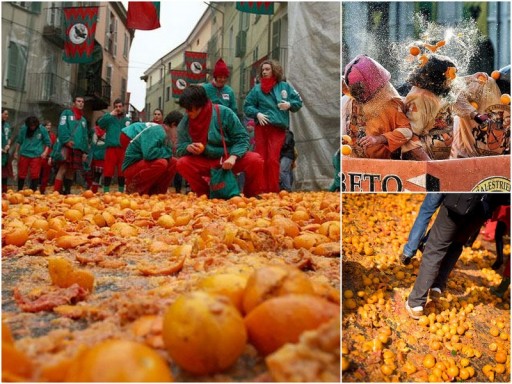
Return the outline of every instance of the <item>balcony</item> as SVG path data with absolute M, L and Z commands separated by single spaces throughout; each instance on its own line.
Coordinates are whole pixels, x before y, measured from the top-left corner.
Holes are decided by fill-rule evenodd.
M 62 49 L 64 48 L 65 39 L 64 32 L 64 27 L 61 25 L 55 26 L 57 25 L 45 25 L 43 28 L 43 37 L 54 44 L 58 47 Z
M 76 90 L 76 94 L 80 94 L 84 95 L 86 102 L 91 104 L 92 110 L 101 110 L 105 109 L 109 107 L 111 102 L 111 86 L 109 82 L 100 78 L 89 76 L 91 77 L 85 78 L 78 78 L 78 84 Z
M 26 84 L 29 84 L 27 95 L 27 101 L 29 102 L 43 104 L 55 104 L 63 107 L 69 104 L 71 97 L 72 83 L 52 73 L 28 73 Z

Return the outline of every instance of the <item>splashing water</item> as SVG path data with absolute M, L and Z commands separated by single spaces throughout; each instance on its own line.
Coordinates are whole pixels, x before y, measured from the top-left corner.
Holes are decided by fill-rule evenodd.
M 479 54 L 479 47 L 485 38 L 479 31 L 475 21 L 471 20 L 460 21 L 457 25 L 451 26 L 442 25 L 428 21 L 421 14 L 415 14 L 414 18 L 415 24 L 419 32 L 420 39 L 416 40 L 412 38 L 390 44 L 391 55 L 399 60 L 397 64 L 398 72 L 393 81 L 394 84 L 403 84 L 408 76 L 419 64 L 418 57 L 414 57 L 409 53 L 409 49 L 413 46 L 424 47 L 425 44 L 434 44 L 444 40 L 445 45 L 437 49 L 436 54 L 446 56 L 452 60 L 457 66 L 457 76 L 464 76 L 469 74 L 468 72 L 472 59 Z M 459 87 L 459 81 L 455 80 L 454 87 Z M 430 51 L 423 48 L 425 54 L 429 55 Z

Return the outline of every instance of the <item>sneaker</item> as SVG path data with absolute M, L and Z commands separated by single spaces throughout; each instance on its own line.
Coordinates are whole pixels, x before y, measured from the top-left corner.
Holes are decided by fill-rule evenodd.
M 412 256 L 409 256 L 403 253 L 402 253 L 400 257 L 400 260 L 403 265 L 409 265 L 411 262 Z
M 431 288 L 429 291 L 429 296 L 431 300 L 435 301 L 439 300 L 442 295 L 442 291 L 440 288 L 436 287 L 435 288 Z
M 423 314 L 423 308 L 422 306 L 418 306 L 413 308 L 410 307 L 408 303 L 408 298 L 405 302 L 405 308 L 410 317 L 416 320 L 418 320 Z

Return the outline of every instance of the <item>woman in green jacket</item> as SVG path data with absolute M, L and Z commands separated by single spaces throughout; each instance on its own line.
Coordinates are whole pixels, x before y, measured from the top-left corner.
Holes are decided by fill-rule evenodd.
M 280 170 L 280 152 L 285 140 L 285 132 L 289 127 L 289 112 L 297 112 L 302 106 L 302 100 L 299 94 L 290 84 L 285 81 L 282 66 L 275 60 L 265 60 L 260 67 L 260 83 L 255 85 L 248 94 L 244 104 L 244 111 L 247 116 L 254 119 L 256 123 L 255 132 L 255 152 L 259 153 L 264 160 L 264 192 L 279 192 Z

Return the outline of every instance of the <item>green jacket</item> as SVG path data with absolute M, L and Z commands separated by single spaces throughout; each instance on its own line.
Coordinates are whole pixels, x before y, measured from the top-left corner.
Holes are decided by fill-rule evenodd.
M 149 127 L 153 126 L 158 125 L 157 123 L 149 122 L 137 122 L 131 124 L 126 127 L 122 128 L 121 132 L 123 133 L 131 139 L 132 139 L 143 130 Z
M 51 147 L 51 143 L 49 135 L 47 130 L 43 125 L 39 125 L 36 129 L 32 137 L 27 137 L 26 135 L 28 127 L 24 124 L 21 128 L 16 142 L 20 145 L 19 154 L 22 156 L 30 158 L 39 158 L 44 151 L 45 147 Z
M 124 116 L 119 117 L 111 115 L 110 113 L 106 113 L 98 120 L 98 124 L 102 129 L 106 130 L 106 136 L 105 143 L 106 147 L 121 147 L 120 138 L 121 130 L 125 127 L 129 126 L 132 123 L 128 117 Z
M 248 94 L 244 103 L 244 111 L 247 116 L 254 119 L 257 124 L 257 114 L 261 112 L 267 116 L 270 124 L 280 127 L 284 129 L 289 128 L 289 112 L 297 112 L 302 106 L 302 100 L 298 92 L 287 82 L 281 81 L 274 86 L 268 94 L 263 93 L 260 83 L 255 85 Z M 291 106 L 288 111 L 281 111 L 277 105 L 280 101 L 285 101 L 289 102 Z
M 223 105 L 229 108 L 236 114 L 238 114 L 237 104 L 234 92 L 232 88 L 226 85 L 221 88 L 215 87 L 211 82 L 203 84 L 203 86 L 206 91 L 208 97 L 214 104 L 218 104 Z
M 11 137 L 12 133 L 11 125 L 7 122 L 3 122 L 2 120 L 2 131 L 1 144 L 2 150 L 3 150 L 6 145 Z M 9 154 L 8 152 L 4 152 L 2 151 L 2 167 L 3 166 L 7 165 Z M 12 140 L 11 143 L 12 145 Z
M 241 158 L 249 149 L 249 136 L 247 131 L 233 111 L 225 106 L 219 105 L 219 109 L 224 136 L 229 155 L 235 155 Z M 212 109 L 212 116 L 209 127 L 208 138 L 203 155 L 209 158 L 221 158 L 224 154 L 224 150 L 221 138 L 216 109 L 214 104 Z M 191 155 L 185 147 L 192 143 L 192 139 L 189 133 L 189 119 L 186 114 L 178 126 L 178 135 L 177 156 Z
M 83 116 L 79 121 L 76 121 L 72 110 L 67 109 L 62 112 L 59 121 L 58 132 L 57 136 L 62 146 L 70 141 L 74 142 L 73 149 L 78 149 L 85 153 L 88 153 L 89 147 L 89 133 L 86 120 Z
M 122 170 L 124 171 L 131 165 L 142 160 L 151 161 L 159 159 L 168 159 L 172 157 L 172 148 L 168 137 L 164 128 L 160 125 L 156 125 L 147 128 L 142 131 L 131 141 L 126 150 L 124 161 L 122 165 Z

